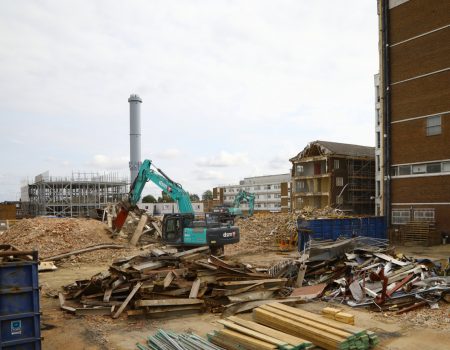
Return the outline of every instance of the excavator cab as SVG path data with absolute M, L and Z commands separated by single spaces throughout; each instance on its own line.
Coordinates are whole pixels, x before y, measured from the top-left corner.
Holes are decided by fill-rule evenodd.
M 162 232 L 162 239 L 164 243 L 176 246 L 197 246 L 208 245 L 212 247 L 222 247 L 227 244 L 231 244 L 239 242 L 239 228 L 234 226 L 218 223 L 220 222 L 208 221 L 206 217 L 204 221 L 195 221 L 194 215 L 190 213 L 179 213 L 175 214 L 166 214 L 163 219 Z

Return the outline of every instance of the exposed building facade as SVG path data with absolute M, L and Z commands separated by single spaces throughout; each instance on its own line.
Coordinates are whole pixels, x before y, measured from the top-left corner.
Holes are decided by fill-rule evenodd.
M 438 231 L 450 230 L 450 0 L 379 0 L 378 5 L 380 32 L 380 93 L 381 127 L 383 139 L 381 146 L 382 209 L 389 225 L 401 225 L 414 220 L 435 221 Z
M 310 143 L 296 156 L 290 159 L 292 166 L 292 183 L 291 206 L 293 210 L 309 207 L 316 208 L 323 208 L 327 206 L 338 208 L 358 214 L 374 214 L 375 177 L 375 149 L 371 147 L 324 141 L 315 141 Z
M 36 216 L 81 217 L 88 217 L 91 210 L 104 208 L 110 203 L 115 203 L 123 199 L 124 195 L 128 192 L 127 180 L 119 178 L 118 174 L 107 174 L 101 175 L 97 173 L 73 173 L 71 177 L 55 177 L 51 176 L 46 172 L 35 177 L 35 182 L 22 187 L 21 192 L 21 198 L 23 209 L 25 215 Z
M 218 205 L 222 204 L 229 205 L 233 204 L 236 195 L 242 190 L 255 194 L 255 212 L 260 211 L 267 211 L 274 212 L 289 211 L 290 203 L 290 183 L 291 179 L 290 174 L 280 174 L 276 175 L 271 175 L 243 178 L 238 185 L 230 185 L 213 188 L 213 201 L 214 205 Z M 248 210 L 248 203 L 242 203 L 240 207 L 245 211 Z

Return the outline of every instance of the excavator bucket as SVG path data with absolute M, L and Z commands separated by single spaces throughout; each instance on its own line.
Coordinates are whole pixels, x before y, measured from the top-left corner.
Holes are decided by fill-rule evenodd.
M 123 226 L 128 215 L 129 211 L 129 210 L 122 206 L 116 217 L 113 221 L 113 229 L 117 232 L 119 232 Z

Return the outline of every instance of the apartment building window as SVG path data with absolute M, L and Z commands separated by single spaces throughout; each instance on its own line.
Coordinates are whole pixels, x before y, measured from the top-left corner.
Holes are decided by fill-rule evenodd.
M 260 186 L 255 186 L 254 189 L 255 191 L 260 190 Z
M 429 173 L 440 173 L 441 171 L 441 163 L 431 163 L 426 165 L 426 172 Z
M 274 198 L 281 198 L 281 194 L 276 194 L 275 193 Z
M 270 190 L 271 189 L 271 185 L 266 185 L 265 188 L 266 190 Z
M 435 219 L 435 213 L 434 209 L 415 209 L 414 212 L 414 220 L 419 221 L 429 221 L 433 222 Z
M 343 177 L 336 177 L 336 186 L 343 186 Z
M 401 210 L 397 209 L 392 211 L 392 224 L 405 224 L 410 221 L 410 210 Z
M 381 171 L 380 160 L 380 155 L 377 155 L 376 157 L 376 161 L 377 171 Z
M 435 116 L 428 117 L 426 122 L 427 122 L 426 128 L 427 136 L 429 136 L 441 134 L 441 116 L 439 115 Z
M 381 183 L 380 181 L 376 181 L 376 196 L 379 197 L 380 197 L 380 191 L 381 193 L 380 189 L 381 187 Z
M 380 134 L 381 136 L 380 132 L 377 132 L 376 135 L 377 148 L 380 149 L 381 147 L 381 138 Z
M 304 167 L 301 165 L 297 165 L 296 168 L 296 174 L 299 175 L 303 174 L 304 170 Z
M 339 169 L 340 167 L 340 160 L 336 159 L 334 161 L 334 169 Z
M 271 195 L 269 193 L 267 196 L 267 199 L 271 199 Z

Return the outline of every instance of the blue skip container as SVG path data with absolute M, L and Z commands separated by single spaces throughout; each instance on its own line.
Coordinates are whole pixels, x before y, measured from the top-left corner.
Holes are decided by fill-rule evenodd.
M 0 262 L 0 350 L 41 350 L 39 293 L 38 274 L 38 255 L 36 251 L 31 252 L 11 251 L 0 251 L 0 257 L 11 256 L 18 257 L 33 256 L 32 261 L 24 260 L 9 262 Z

